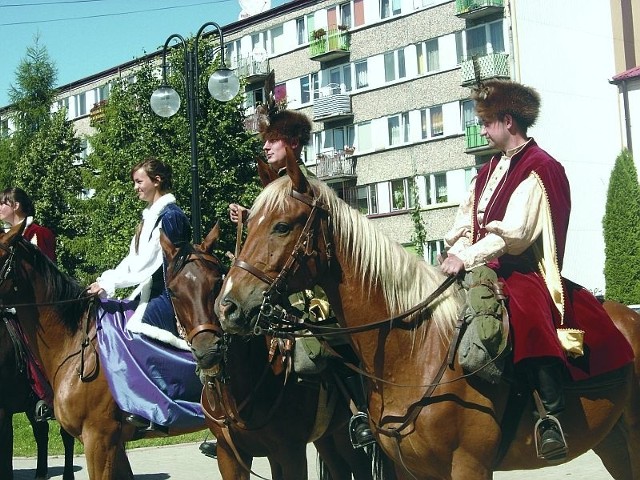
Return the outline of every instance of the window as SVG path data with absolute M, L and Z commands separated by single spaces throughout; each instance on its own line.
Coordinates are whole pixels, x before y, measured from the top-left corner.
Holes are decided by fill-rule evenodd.
M 439 63 L 439 59 L 438 38 L 419 43 L 416 46 L 418 74 L 424 74 L 430 72 L 438 71 L 440 68 Z
M 340 24 L 349 28 L 353 27 L 352 26 L 352 18 L 351 3 L 347 2 L 342 4 L 338 6 L 339 12 Z
M 357 139 L 356 146 L 359 151 L 368 151 L 373 148 L 372 135 L 371 122 L 364 122 L 357 125 L 356 132 L 357 130 Z
M 324 140 L 322 146 L 323 151 L 334 149 L 332 150 L 342 150 L 346 146 L 353 145 L 355 128 L 352 124 L 348 126 L 324 130 Z
M 390 181 L 391 203 L 392 211 L 399 210 L 404 210 L 412 208 L 415 206 L 415 200 L 414 196 L 416 187 L 414 178 L 403 178 Z
M 357 89 L 362 88 L 368 87 L 368 80 L 367 63 L 366 59 L 359 62 L 354 63 L 355 69 L 355 73 L 356 87 Z
M 95 89 L 95 102 L 97 103 L 103 100 L 107 100 L 109 97 L 110 88 L 110 84 L 109 83 L 105 83 Z
M 377 191 L 375 183 L 370 185 L 360 186 L 356 188 L 356 208 L 363 214 L 374 214 L 378 213 Z
M 303 104 L 311 102 L 311 98 L 310 77 L 309 76 L 305 76 L 300 78 L 301 103 Z
M 297 44 L 300 45 L 307 43 L 308 39 L 304 16 L 296 19 L 296 32 Z
M 442 106 L 439 106 L 430 108 L 431 137 L 442 136 L 444 131 L 443 124 L 443 117 Z
M 332 94 L 343 93 L 349 92 L 352 90 L 351 75 L 351 68 L 350 64 L 336 67 L 329 70 L 329 80 L 333 87 Z
M 4 138 L 8 136 L 9 134 L 9 122 L 8 118 L 4 118 L 0 119 L 0 138 Z
M 440 174 L 434 174 L 435 192 L 435 199 L 436 203 L 447 203 L 447 181 L 445 172 Z
M 353 26 L 360 26 L 364 24 L 364 20 L 365 16 L 364 11 L 364 0 L 354 0 L 353 4 L 354 6 L 354 21 Z
M 393 52 L 388 52 L 384 54 L 385 80 L 387 82 L 406 77 L 406 68 L 405 63 L 404 50 L 401 49 Z
M 270 30 L 270 54 L 276 54 L 281 53 L 285 48 L 285 43 L 284 39 L 283 26 L 281 25 Z
M 438 259 L 438 255 L 444 252 L 445 248 L 444 241 L 442 240 L 433 240 L 427 242 L 426 255 L 427 260 L 430 264 L 435 266 L 439 264 Z
M 283 83 L 275 85 L 274 90 L 274 100 L 277 102 L 286 101 L 287 95 L 286 87 L 286 83 Z
M 80 146 L 81 150 L 78 154 L 77 156 L 77 160 L 72 163 L 75 165 L 80 165 L 84 164 L 89 152 L 89 147 L 88 140 L 85 138 L 81 138 L 80 141 Z
M 251 40 L 252 44 L 251 51 L 262 48 L 265 51 L 267 51 L 266 39 L 266 35 L 264 33 L 260 32 L 261 33 L 255 33 L 251 35 Z
M 401 13 L 401 0 L 379 0 L 380 10 L 380 18 L 382 19 L 397 15 Z
M 61 99 L 56 102 L 57 109 L 58 111 L 64 108 L 68 111 L 69 107 L 69 97 L 66 97 Z
M 401 145 L 409 142 L 409 133 L 410 129 L 409 122 L 409 116 L 408 111 L 399 115 L 392 116 L 387 119 L 388 123 L 388 132 L 389 146 Z
M 250 90 L 246 92 L 245 99 L 245 108 L 254 108 L 259 105 L 264 103 L 264 88 L 259 88 L 255 90 Z
M 82 116 L 87 114 L 86 96 L 86 92 L 82 92 L 82 93 L 76 95 L 75 98 L 75 109 L 76 117 Z
M 468 126 L 478 124 L 478 120 L 475 114 L 475 109 L 473 100 L 467 100 L 462 102 L 462 131 Z
M 466 58 L 469 59 L 473 57 L 485 56 L 489 53 L 504 52 L 504 40 L 503 35 L 502 20 L 486 24 L 477 26 L 466 30 Z

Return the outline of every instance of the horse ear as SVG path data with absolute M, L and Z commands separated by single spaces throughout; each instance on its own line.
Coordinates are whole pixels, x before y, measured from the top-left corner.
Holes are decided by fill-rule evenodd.
M 166 234 L 160 228 L 160 243 L 168 262 L 170 262 L 175 256 L 177 251 L 176 247 Z
M 202 250 L 208 253 L 212 253 L 213 249 L 219 238 L 220 234 L 219 220 L 207 235 L 201 245 Z
M 305 176 L 302 172 L 295 154 L 290 146 L 286 145 L 285 147 L 286 151 L 286 170 L 289 177 L 291 178 L 294 190 L 300 193 L 307 193 L 310 189 L 309 185 Z
M 261 158 L 257 158 L 258 173 L 262 183 L 263 188 L 270 183 L 277 178 L 278 178 L 278 174 L 269 166 L 267 162 L 263 161 Z
M 3 240 L 6 240 L 7 245 L 12 245 L 20 239 L 26 226 L 26 222 L 24 220 L 10 228 L 7 232 L 2 235 Z

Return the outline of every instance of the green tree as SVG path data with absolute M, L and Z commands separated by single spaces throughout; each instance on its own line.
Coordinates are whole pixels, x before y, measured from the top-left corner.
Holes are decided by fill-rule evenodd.
M 617 158 L 610 178 L 607 197 L 606 209 L 603 222 L 605 245 L 605 266 L 604 270 L 606 287 L 606 298 L 628 304 L 635 304 L 640 303 L 640 187 L 636 170 L 632 156 L 625 148 Z
M 180 206 L 190 215 L 191 181 L 190 139 L 184 88 L 182 49 L 177 49 L 168 57 L 173 66 L 169 81 L 183 99 L 181 110 L 171 118 L 162 118 L 153 113 L 149 104 L 151 93 L 160 86 L 152 64 L 142 63 L 135 74 L 135 83 L 124 80 L 113 82 L 104 117 L 94 125 L 97 132 L 90 140 L 93 150 L 88 159 L 93 175 L 86 178 L 86 184 L 96 193 L 84 204 L 87 227 L 86 237 L 77 242 L 77 253 L 83 255 L 85 263 L 84 270 L 78 274 L 91 277 L 107 268 L 111 268 L 126 254 L 140 211 L 144 206 L 134 195 L 130 175 L 131 166 L 152 155 L 172 165 L 174 181 L 173 191 Z M 235 241 L 235 229 L 228 220 L 228 204 L 233 201 L 249 205 L 259 190 L 254 160 L 260 149 L 260 142 L 243 128 L 243 110 L 240 97 L 226 103 L 217 102 L 203 89 L 199 97 L 197 125 L 203 237 L 217 220 L 221 220 L 222 231 L 220 251 L 232 249 Z M 205 80 L 216 65 L 207 68 L 200 76 Z

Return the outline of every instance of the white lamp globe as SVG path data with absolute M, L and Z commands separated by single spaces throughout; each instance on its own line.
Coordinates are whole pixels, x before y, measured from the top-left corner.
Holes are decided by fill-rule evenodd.
M 208 89 L 213 98 L 219 101 L 227 102 L 232 99 L 238 94 L 240 86 L 239 79 L 230 69 L 222 68 L 214 72 L 209 79 L 208 84 Z
M 162 86 L 153 92 L 150 99 L 150 104 L 153 111 L 158 115 L 162 117 L 170 117 L 175 114 L 179 110 L 181 103 L 180 97 L 174 89 L 168 86 Z

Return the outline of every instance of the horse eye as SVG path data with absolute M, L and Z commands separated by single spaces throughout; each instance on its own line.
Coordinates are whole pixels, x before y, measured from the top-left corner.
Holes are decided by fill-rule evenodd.
M 275 225 L 273 229 L 274 233 L 283 234 L 289 233 L 291 229 L 290 226 L 286 223 L 280 222 Z

